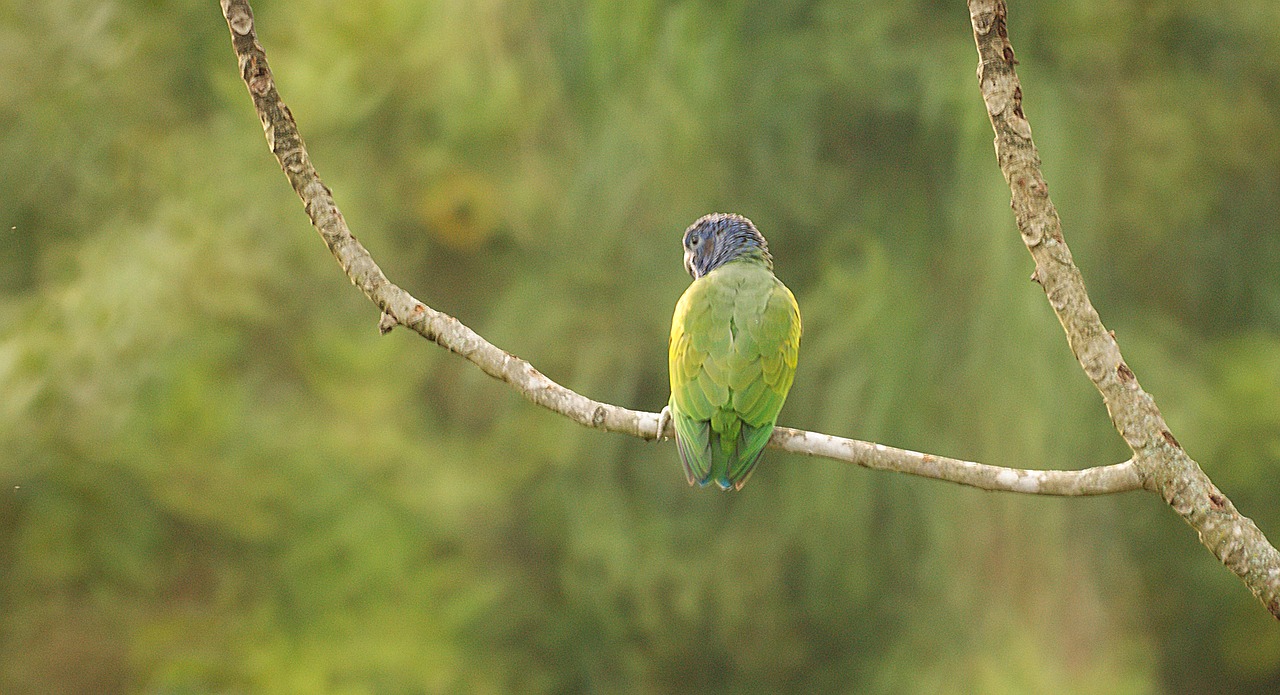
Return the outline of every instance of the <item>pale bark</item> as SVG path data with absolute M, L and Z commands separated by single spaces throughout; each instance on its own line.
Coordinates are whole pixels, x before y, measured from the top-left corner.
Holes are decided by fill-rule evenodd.
M 1142 389 L 1134 372 L 1123 360 L 1114 335 L 1106 329 L 1088 297 L 1083 280 L 1064 239 L 1059 217 L 1050 199 L 1029 124 L 1022 109 L 1023 93 L 1014 67 L 1017 63 L 1007 33 L 1005 0 L 967 0 L 979 58 L 978 77 L 981 93 L 994 129 L 997 160 L 1011 191 L 1014 216 L 1022 239 L 1036 263 L 1033 278 L 1041 285 L 1083 370 L 1101 394 L 1114 425 L 1135 455 L 1131 460 L 1146 489 L 1157 493 L 1199 533 L 1200 541 L 1236 574 L 1275 617 L 1280 618 L 1280 555 L 1251 520 L 1243 516 L 1180 446 L 1150 395 Z

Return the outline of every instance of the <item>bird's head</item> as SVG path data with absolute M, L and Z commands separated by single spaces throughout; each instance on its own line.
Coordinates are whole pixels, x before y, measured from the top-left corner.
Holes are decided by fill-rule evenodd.
M 683 240 L 685 268 L 695 280 L 727 262 L 743 257 L 755 258 L 763 261 L 766 266 L 772 269 L 772 261 L 764 238 L 749 219 L 736 214 L 714 213 L 700 218 L 685 230 Z

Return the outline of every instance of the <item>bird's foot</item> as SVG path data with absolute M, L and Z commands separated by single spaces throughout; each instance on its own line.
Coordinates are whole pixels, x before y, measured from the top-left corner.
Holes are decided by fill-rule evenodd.
M 665 434 L 668 423 L 672 420 L 670 405 L 663 407 L 660 413 L 654 438 L 655 442 L 665 439 Z

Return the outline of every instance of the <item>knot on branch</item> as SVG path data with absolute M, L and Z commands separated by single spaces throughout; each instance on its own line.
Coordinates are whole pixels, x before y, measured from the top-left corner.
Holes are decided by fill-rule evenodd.
M 234 2 L 234 0 L 221 0 L 221 4 L 230 29 L 236 34 L 242 36 L 249 35 L 253 30 L 253 18 L 251 9 L 247 4 Z

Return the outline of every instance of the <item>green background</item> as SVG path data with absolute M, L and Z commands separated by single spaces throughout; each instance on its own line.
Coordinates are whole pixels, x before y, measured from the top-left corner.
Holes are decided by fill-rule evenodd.
M 455 356 L 402 329 L 380 338 L 376 311 L 340 274 L 267 150 L 216 2 L 9 0 L 0 16 L 0 693 L 839 692 L 874 693 L 1258 693 L 1280 688 L 1280 634 L 1272 618 L 1157 497 L 1139 493 L 1075 501 L 997 494 L 771 451 L 741 494 L 687 488 L 673 446 L 586 429 L 536 406 Z M 1067 469 L 1119 462 L 1129 455 L 1063 339 L 1016 231 L 974 74 L 976 59 L 966 6 L 958 0 L 857 1 L 257 1 L 259 35 L 317 166 L 352 226 L 395 282 L 583 395 L 652 412 L 667 401 L 665 354 L 671 310 L 684 287 L 679 234 L 702 213 L 733 210 L 751 217 L 770 240 L 778 274 L 797 294 L 806 322 L 798 373 L 782 424 L 1001 465 Z M 1010 32 L 1046 177 L 1095 304 L 1186 450 L 1274 541 L 1280 537 L 1280 6 L 1274 1 L 1011 0 Z

